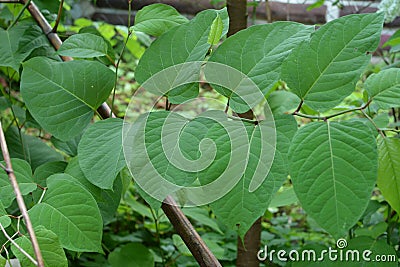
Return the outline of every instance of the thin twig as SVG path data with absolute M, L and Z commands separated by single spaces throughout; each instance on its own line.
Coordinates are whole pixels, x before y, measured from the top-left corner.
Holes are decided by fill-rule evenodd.
M 15 175 L 13 170 L 11 161 L 7 145 L 2 127 L 1 121 L 0 123 L 0 144 L 3 156 L 6 166 L 6 171 L 8 175 L 15 194 L 18 205 L 25 222 L 28 233 L 31 239 L 33 248 L 37 262 L 37 266 L 44 267 L 44 263 L 43 259 L 37 239 L 29 216 L 27 210 L 24 200 L 22 195 Z
M 381 136 L 384 138 L 386 137 L 385 133 L 379 128 L 370 116 L 368 116 L 368 114 L 362 109 L 361 111 L 363 114 L 372 124 Z
M 10 25 L 7 30 L 12 28 L 18 21 L 21 17 L 28 6 L 30 4 L 31 0 L 28 0 L 24 5 L 23 7 L 19 12 L 13 21 Z
M 1 230 L 6 238 L 22 253 L 34 264 L 38 266 L 39 266 L 37 261 L 30 255 L 17 244 L 7 233 L 1 223 L 0 222 L 0 226 Z
M 293 115 L 305 118 L 322 120 L 326 121 L 327 120 L 334 117 L 342 115 L 348 113 L 358 111 L 362 111 L 368 107 L 372 100 L 371 98 L 366 104 L 360 107 L 346 110 L 330 115 L 326 116 L 319 116 L 304 114 L 298 112 L 299 108 L 301 108 L 302 101 L 300 104 L 297 110 L 292 113 L 292 115 Z
M 59 6 L 59 8 L 56 21 L 55 20 L 55 24 L 52 30 L 53 33 L 56 33 L 58 28 L 58 26 L 60 22 L 63 8 L 64 0 L 61 0 Z

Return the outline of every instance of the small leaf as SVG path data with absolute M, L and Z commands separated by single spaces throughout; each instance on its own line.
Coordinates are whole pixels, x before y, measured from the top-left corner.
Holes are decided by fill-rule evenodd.
M 68 267 L 68 262 L 65 254 L 63 249 L 60 244 L 59 240 L 56 234 L 53 232 L 40 225 L 34 229 L 37 238 L 44 262 L 45 266 L 48 267 L 56 266 L 59 267 Z M 33 257 L 34 254 L 31 241 L 25 236 L 15 239 L 15 242 L 26 252 Z M 36 266 L 18 249 L 14 246 L 12 246 L 12 251 L 16 256 L 20 262 L 21 266 L 27 267 Z
M 377 182 L 378 186 L 384 197 L 393 209 L 400 213 L 400 139 L 387 137 L 388 138 L 379 138 L 378 141 L 379 163 L 378 172 L 378 178 Z
M 11 220 L 3 205 L 1 199 L 0 202 L 0 223 L 4 229 L 5 228 L 6 228 L 11 224 Z
M 214 20 L 211 26 L 211 29 L 208 38 L 208 43 L 211 45 L 217 45 L 222 35 L 224 25 L 223 24 L 221 17 L 218 15 L 217 16 Z
M 376 74 L 373 74 L 368 77 L 364 85 L 365 89 L 368 93 L 369 99 L 375 101 L 373 102 L 383 109 L 388 109 L 392 107 L 400 107 L 400 70 L 396 68 L 384 70 Z
M 324 25 L 313 34 L 309 42 L 304 42 L 297 46 L 282 65 L 282 79 L 287 83 L 289 88 L 311 108 L 318 111 L 326 111 L 338 105 L 343 99 L 354 91 L 356 83 L 370 61 L 372 55 L 368 53 L 374 51 L 378 46 L 383 25 L 383 13 L 375 13 L 373 14 L 358 14 L 341 17 Z
M 182 71 L 186 71 L 187 68 L 182 69 L 175 65 L 191 62 L 203 61 L 210 47 L 207 42 L 212 23 L 219 13 L 214 10 L 205 10 L 196 15 L 197 16 L 188 23 L 175 27 L 155 40 L 142 56 L 136 69 L 135 76 L 136 80 L 143 85 L 146 90 L 159 96 L 168 95 L 170 103 L 181 103 L 189 99 L 195 98 L 198 94 L 199 88 L 198 83 L 194 82 L 186 84 L 175 84 L 176 79 L 169 74 L 166 82 L 158 83 L 163 86 L 151 87 L 148 80 L 151 78 L 155 83 L 154 75 L 164 70 L 171 70 L 170 67 L 175 66 L 172 70 L 177 69 L 177 73 L 172 73 L 179 76 Z M 194 63 L 194 66 L 190 65 L 191 70 L 200 72 L 200 64 Z
M 155 36 L 159 36 L 176 26 L 187 23 L 189 21 L 172 7 L 168 5 L 162 4 L 153 4 L 144 7 L 140 10 L 139 10 L 135 16 L 135 24 L 132 28 L 136 31 L 143 32 L 147 34 Z
M 29 164 L 25 161 L 20 159 L 12 159 L 11 161 L 14 172 L 16 176 L 19 187 L 22 195 L 26 195 L 34 191 L 37 187 L 36 183 L 33 181 L 31 168 Z M 12 186 L 8 176 L 4 171 L 0 171 L 0 194 L 1 198 L 0 199 L 5 208 L 9 207 L 12 203 L 15 198 L 15 194 Z M 1 162 L 4 166 L 5 166 L 5 162 Z
M 57 138 L 64 141 L 68 140 L 79 134 L 89 123 L 93 116 L 95 110 L 106 100 L 114 86 L 114 72 L 98 62 L 81 60 L 77 61 L 61 62 L 57 62 L 41 57 L 36 57 L 24 63 L 24 67 L 21 78 L 21 93 L 29 110 L 38 123 Z
M 282 114 L 286 112 L 293 111 L 297 108 L 300 102 L 300 100 L 297 95 L 287 91 L 279 90 L 280 91 L 275 91 L 271 93 L 267 99 L 270 108 L 273 114 Z
M 107 44 L 102 37 L 89 33 L 80 33 L 71 36 L 63 42 L 61 46 L 58 51 L 57 51 L 59 55 L 72 57 L 79 58 L 89 58 L 98 57 L 102 56 L 107 55 L 107 51 L 108 47 Z
M 88 180 L 95 185 L 103 189 L 112 189 L 115 178 L 125 165 L 124 155 L 122 149 L 122 132 L 123 120 L 115 118 L 110 118 L 90 125 L 83 135 L 78 147 L 79 163 L 83 172 Z
M 26 160 L 31 166 L 32 170 L 34 170 L 39 166 L 47 162 L 59 161 L 63 161 L 64 159 L 62 155 L 50 147 L 40 139 L 36 137 L 22 133 L 23 132 L 19 133 L 18 128 L 13 126 L 6 131 L 5 136 L 9 149 L 11 158 L 17 158 Z M 0 154 L 0 159 L 3 159 L 1 152 Z
M 377 167 L 377 155 L 375 138 L 367 126 L 360 122 L 331 122 L 313 122 L 302 127 L 294 137 L 289 150 L 290 173 L 296 195 L 305 211 L 323 228 L 335 238 L 339 238 L 345 236 L 347 232 L 358 220 L 362 215 L 369 202 L 376 181 Z
M 51 137 L 51 141 L 56 148 L 64 152 L 69 156 L 74 157 L 77 155 L 78 151 L 78 145 L 81 139 L 81 135 L 80 134 L 67 141 L 62 141 L 54 137 Z
M 131 243 L 118 247 L 113 251 L 109 255 L 108 261 L 109 261 L 112 267 L 130 266 L 131 267 L 153 267 L 155 263 L 154 262 L 154 257 L 150 250 L 143 245 L 139 243 Z
M 83 252 L 102 252 L 101 244 L 102 234 L 102 227 L 103 225 L 100 213 L 95 200 L 89 192 L 85 189 L 68 174 L 55 174 L 47 179 L 47 183 L 48 189 L 42 202 L 32 207 L 29 211 L 33 226 L 37 226 L 42 225 L 56 234 L 59 238 L 62 247 L 72 251 Z
M 46 182 L 47 178 L 54 174 L 65 172 L 64 171 L 67 165 L 67 163 L 63 161 L 56 161 L 52 162 L 48 162 L 39 166 L 35 171 L 33 177 L 34 182 L 44 187 L 46 187 Z

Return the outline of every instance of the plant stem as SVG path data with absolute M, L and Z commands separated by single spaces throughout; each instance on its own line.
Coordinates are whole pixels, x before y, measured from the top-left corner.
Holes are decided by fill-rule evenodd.
M 26 1 L 23 7 L 17 15 L 16 17 L 7 29 L 8 30 L 14 26 L 18 21 L 21 17 L 28 6 L 30 4 L 31 0 L 27 0 L 29 1 Z
M 13 170 L 11 161 L 7 145 L 1 123 L 0 121 L 0 143 L 3 156 L 4 160 L 6 164 L 6 172 L 9 177 L 12 186 L 15 193 L 18 205 L 22 215 L 25 221 L 26 227 L 31 239 L 33 248 L 37 262 L 37 266 L 44 267 L 44 263 L 38 242 L 29 216 L 27 210 L 26 206 L 23 199 L 15 174 Z
M 325 121 L 331 118 L 342 115 L 348 113 L 356 111 L 362 111 L 368 107 L 372 100 L 371 98 L 365 105 L 364 105 L 360 107 L 346 110 L 330 115 L 326 116 L 317 116 L 299 113 L 299 111 L 302 105 L 303 101 L 300 102 L 300 104 L 296 110 L 291 114 L 293 115 L 306 118 L 313 119 L 323 120 Z
M 57 31 L 58 26 L 61 19 L 62 12 L 64 1 L 65 0 L 61 0 L 59 6 L 59 8 L 56 21 L 54 26 L 52 30 L 53 33 L 56 33 Z

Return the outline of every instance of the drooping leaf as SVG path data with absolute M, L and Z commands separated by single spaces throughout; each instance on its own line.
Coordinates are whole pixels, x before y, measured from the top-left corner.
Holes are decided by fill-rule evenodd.
M 343 237 L 362 215 L 368 204 L 377 176 L 377 155 L 375 138 L 367 126 L 360 122 L 331 122 L 314 122 L 302 127 L 294 137 L 289 151 L 290 173 L 295 192 L 303 208 L 319 225 L 336 238 Z
M 47 162 L 60 161 L 64 160 L 61 154 L 57 152 L 42 141 L 38 138 L 30 135 L 27 135 L 21 132 L 21 136 L 16 127 L 12 126 L 6 131 L 5 135 L 8 147 L 9 147 L 10 155 L 13 158 L 17 158 L 25 160 L 31 165 L 32 170 L 34 170 L 39 166 Z M 3 159 L 1 152 L 0 154 L 0 159 Z
M 308 39 L 314 28 L 309 26 L 293 22 L 275 22 L 277 23 L 253 26 L 245 30 L 240 31 L 223 42 L 212 55 L 208 61 L 215 62 L 227 65 L 241 72 L 253 82 L 264 95 L 270 90 L 281 77 L 281 64 L 291 52 L 292 49 L 296 47 L 304 40 Z M 252 107 L 261 100 L 260 96 L 249 90 L 257 90 L 257 87 L 245 87 L 241 77 L 228 70 L 228 72 L 225 76 L 229 81 L 222 84 L 232 84 L 231 88 L 225 88 L 220 86 L 212 85 L 216 90 L 223 95 L 230 98 L 229 106 L 237 112 L 242 113 L 248 110 L 248 106 L 244 104 L 241 98 L 244 95 L 254 94 L 249 100 Z M 209 64 L 209 71 L 206 64 L 205 73 L 206 77 L 218 76 L 223 75 L 218 71 L 214 70 L 214 66 Z M 223 80 L 224 76 L 219 78 Z M 233 92 L 234 88 L 236 92 Z
M 115 178 L 125 165 L 124 155 L 122 149 L 122 132 L 123 120 L 115 118 L 110 118 L 91 125 L 84 133 L 78 147 L 79 163 L 83 172 L 88 180 L 95 185 L 103 189 L 112 189 Z
M 379 165 L 378 170 L 378 178 L 377 183 L 380 190 L 382 194 L 391 207 L 398 212 L 400 212 L 400 139 L 396 138 L 388 138 L 379 138 L 378 141 Z
M 152 253 L 143 245 L 139 243 L 130 243 L 119 247 L 118 247 L 113 251 L 109 254 L 108 262 L 109 261 L 112 267 L 128 266 L 135 267 L 154 267 L 154 257 Z
M 275 125 L 277 133 L 276 137 L 277 139 L 275 154 L 270 172 L 265 173 L 266 177 L 260 186 L 253 193 L 249 189 L 256 168 L 260 161 L 261 147 L 261 139 L 266 137 L 260 134 L 260 130 L 256 128 L 249 133 L 250 145 L 250 155 L 245 174 L 232 190 L 221 198 L 210 204 L 219 221 L 221 221 L 231 229 L 238 230 L 239 236 L 243 237 L 250 227 L 259 217 L 263 215 L 275 193 L 281 186 L 288 176 L 287 157 L 290 142 L 297 130 L 297 124 L 293 117 L 289 115 L 283 115 L 279 116 L 275 116 Z M 271 150 L 269 146 L 262 149 Z M 263 168 L 268 168 L 266 164 Z
M 293 111 L 298 107 L 300 100 L 297 95 L 287 91 L 280 90 L 278 91 L 272 92 L 267 99 L 270 108 L 273 114 L 282 114 L 286 112 Z
M 216 221 L 215 218 L 210 218 L 209 213 L 206 209 L 198 207 L 192 207 L 188 208 L 183 208 L 182 210 L 184 214 L 190 218 L 191 218 L 197 222 L 198 222 L 211 228 L 215 231 L 222 234 L 223 233 Z
M 160 4 L 156 4 L 148 5 L 139 10 L 135 16 L 135 24 L 132 28 L 136 31 L 143 32 L 147 34 L 155 36 L 159 36 L 176 26 L 187 23 L 188 19 L 180 14 L 171 6 L 164 4 Z
M 120 175 L 118 175 L 114 182 L 113 188 L 110 190 L 103 190 L 89 182 L 82 171 L 79 165 L 79 161 L 77 157 L 71 160 L 65 170 L 65 173 L 70 175 L 92 194 L 96 201 L 100 211 L 103 220 L 103 224 L 106 225 L 112 221 L 114 217 L 120 202 L 122 193 L 122 179 Z
M 155 79 L 153 76 L 163 70 L 167 69 L 171 71 L 171 67 L 176 66 L 172 69 L 175 75 L 180 75 L 181 71 L 185 72 L 190 67 L 192 72 L 199 74 L 201 65 L 197 63 L 193 63 L 193 65 L 175 66 L 187 62 L 202 61 L 209 49 L 208 38 L 211 28 L 212 23 L 219 13 L 219 11 L 213 10 L 206 10 L 196 15 L 197 16 L 188 23 L 175 27 L 155 40 L 142 56 L 136 69 L 135 76 L 136 80 L 143 85 L 146 90 L 158 95 L 168 95 L 170 103 L 181 103 L 198 95 L 199 86 L 197 82 L 193 82 L 186 84 L 176 84 L 176 79 L 169 74 L 167 78 L 166 83 L 155 80 L 151 85 L 156 85 L 155 87 L 149 86 L 149 78 Z
M 0 66 L 7 67 L 11 68 L 17 72 L 19 72 L 19 68 L 21 63 L 23 59 L 27 56 L 26 53 L 17 53 L 18 48 L 20 39 L 23 37 L 25 30 L 29 28 L 31 24 L 27 21 L 23 21 L 15 26 L 8 30 L 3 30 L 5 29 L 0 28 Z
M 78 182 L 74 181 L 73 177 L 67 174 L 55 174 L 47 179 L 47 185 L 48 189 L 41 203 L 35 205 L 28 211 L 34 227 L 41 225 L 54 232 L 58 237 L 63 248 L 79 252 L 102 252 L 101 246 L 102 228 L 103 225 L 100 213 L 95 200 L 91 194 Z
M 95 111 L 108 97 L 114 85 L 114 72 L 98 62 L 79 60 L 81 61 L 58 62 L 52 61 L 45 58 L 37 57 L 23 63 L 24 67 L 21 78 L 21 93 L 29 110 L 38 123 L 57 138 L 64 141 L 68 140 L 79 134 L 89 123 Z
M 0 198 L 0 224 L 1 224 L 3 228 L 7 228 L 11 223 L 11 219 L 8 215 L 8 214 L 5 209 L 2 203 L 2 201 Z
M 48 267 L 56 266 L 63 267 L 68 267 L 68 262 L 65 253 L 62 247 L 56 234 L 50 230 L 47 229 L 41 225 L 39 225 L 34 229 L 39 245 L 42 255 L 45 266 Z M 25 236 L 15 239 L 15 242 L 26 252 L 33 257 L 34 253 L 31 241 Z M 18 259 L 21 265 L 21 266 L 32 267 L 36 265 L 31 262 L 21 251 L 14 246 L 12 246 L 12 250 L 14 254 Z
M 318 111 L 325 111 L 334 107 L 354 91 L 356 83 L 359 79 L 366 66 L 370 62 L 371 56 L 368 52 L 374 51 L 378 46 L 383 23 L 383 14 L 379 13 L 373 14 L 349 15 L 330 22 L 324 25 L 313 34 L 309 42 L 305 41 L 296 47 L 291 54 L 283 64 L 282 69 L 282 78 L 288 85 L 291 90 L 296 94 L 311 108 Z
M 14 172 L 22 195 L 26 195 L 30 193 L 35 190 L 37 186 L 32 177 L 32 171 L 30 165 L 26 161 L 19 159 L 12 159 L 11 161 Z M 10 206 L 15 198 L 15 194 L 12 186 L 8 176 L 5 171 L 0 171 L 0 200 L 4 206 L 6 208 Z M 1 162 L 3 166 L 5 166 L 5 162 Z
M 78 152 L 78 145 L 81 139 L 82 135 L 80 134 L 79 134 L 78 135 L 69 140 L 65 141 L 62 141 L 54 137 L 51 138 L 51 141 L 56 148 L 64 152 L 68 155 L 72 157 L 76 156 Z
M 107 51 L 108 47 L 107 44 L 102 37 L 89 33 L 82 33 L 76 34 L 71 36 L 63 42 L 58 51 L 57 51 L 59 55 L 72 57 L 79 58 L 89 58 L 98 57 L 102 56 L 107 55 Z
M 47 178 L 54 174 L 64 172 L 65 169 L 67 165 L 67 163 L 63 161 L 56 161 L 52 162 L 48 162 L 39 166 L 35 171 L 33 176 L 33 180 L 38 184 L 42 186 L 42 187 L 46 187 L 46 182 Z
M 368 77 L 364 85 L 365 89 L 368 93 L 369 99 L 375 101 L 373 102 L 383 109 L 387 109 L 393 107 L 400 107 L 400 70 L 396 68 L 392 68 L 390 69 L 384 70 L 376 74 L 373 74 Z

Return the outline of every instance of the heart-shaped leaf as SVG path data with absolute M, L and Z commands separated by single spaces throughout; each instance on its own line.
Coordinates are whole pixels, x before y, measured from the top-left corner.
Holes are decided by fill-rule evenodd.
M 320 111 L 325 111 L 334 107 L 354 91 L 356 83 L 359 79 L 366 66 L 370 62 L 371 56 L 368 52 L 374 51 L 378 46 L 383 25 L 383 13 L 376 13 L 374 14 L 359 14 L 346 16 L 330 22 L 324 25 L 313 34 L 310 40 L 302 43 L 296 48 L 283 64 L 282 69 L 282 79 L 288 84 L 289 88 L 303 100 L 310 108 Z
M 72 57 L 79 58 L 87 58 L 98 57 L 106 55 L 108 47 L 107 44 L 102 37 L 89 33 L 82 33 L 76 34 L 71 36 L 63 42 L 58 51 L 57 51 L 59 55 Z
M 347 232 L 357 221 L 362 215 L 368 204 L 377 176 L 377 164 L 378 158 L 375 138 L 367 126 L 360 122 L 331 122 L 316 122 L 308 124 L 299 129 L 292 142 L 289 152 L 290 174 L 296 194 L 305 211 L 322 227 L 335 238 L 345 236 Z
M 180 14 L 172 7 L 168 5 L 162 4 L 156 4 L 148 5 L 139 10 L 135 16 L 135 24 L 132 28 L 136 31 L 143 32 L 147 34 L 155 36 L 159 36 L 176 26 L 187 23 L 188 19 Z
M 59 139 L 65 141 L 70 139 L 79 134 L 88 124 L 93 116 L 94 112 L 108 97 L 114 85 L 114 72 L 98 62 L 81 60 L 79 61 L 57 62 L 41 57 L 36 57 L 24 63 L 21 81 L 21 93 L 29 110 L 38 123 L 46 130 Z
M 73 251 L 82 252 L 101 252 L 102 225 L 103 225 L 100 213 L 95 200 L 92 195 L 68 174 L 55 174 L 47 179 L 47 183 L 48 189 L 42 202 L 32 207 L 29 212 L 32 222 L 35 227 L 41 225 L 54 232 L 59 238 L 62 247 Z

